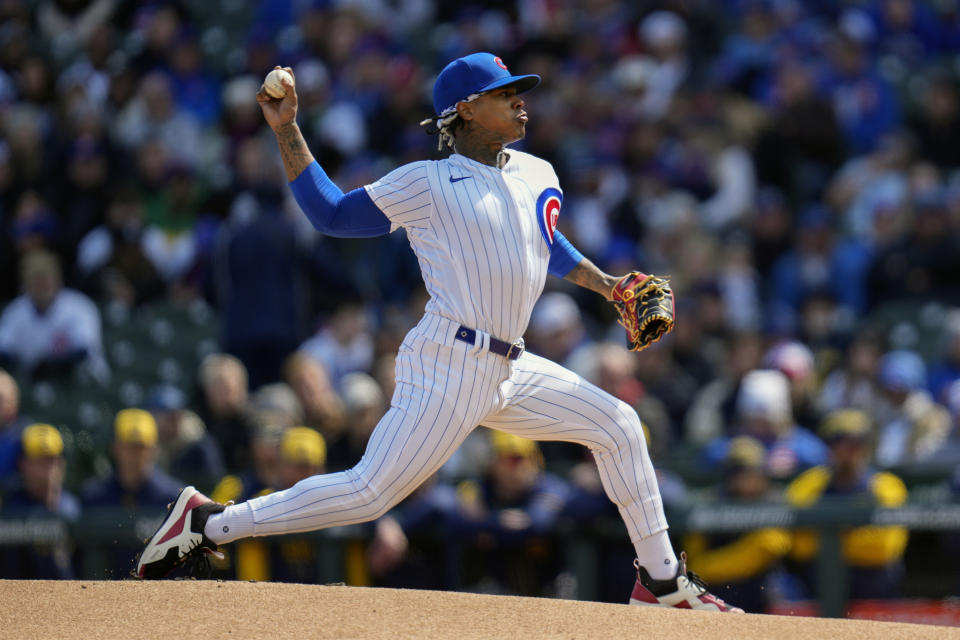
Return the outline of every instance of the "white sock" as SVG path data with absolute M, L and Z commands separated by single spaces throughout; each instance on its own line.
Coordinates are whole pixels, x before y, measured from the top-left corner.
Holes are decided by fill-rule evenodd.
M 252 509 L 247 502 L 236 505 L 227 506 L 223 512 L 211 515 L 205 524 L 204 531 L 205 535 L 219 545 L 243 538 L 254 536 L 254 518 Z
M 663 530 L 648 537 L 633 541 L 640 565 L 644 567 L 652 578 L 656 580 L 662 580 L 672 578 L 676 575 L 678 568 L 678 562 L 668 536 L 667 531 Z

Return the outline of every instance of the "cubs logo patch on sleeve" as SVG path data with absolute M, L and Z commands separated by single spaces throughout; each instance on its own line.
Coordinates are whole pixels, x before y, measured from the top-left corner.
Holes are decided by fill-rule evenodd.
M 548 247 L 552 249 L 554 242 L 554 233 L 557 227 L 561 205 L 562 205 L 563 195 L 557 188 L 547 188 L 542 192 L 538 198 L 536 206 L 537 216 L 539 226 L 544 239 Z

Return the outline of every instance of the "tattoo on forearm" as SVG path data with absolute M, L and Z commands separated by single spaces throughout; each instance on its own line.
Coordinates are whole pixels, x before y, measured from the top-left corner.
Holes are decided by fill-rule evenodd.
M 314 158 L 309 150 L 300 130 L 294 123 L 288 123 L 276 129 L 275 133 L 277 138 L 282 160 L 285 168 L 287 180 L 292 181 L 313 162 Z
M 602 271 L 589 260 L 585 258 L 565 276 L 565 279 L 580 286 L 596 292 L 609 299 L 609 295 L 612 288 L 616 281 L 616 279 Z

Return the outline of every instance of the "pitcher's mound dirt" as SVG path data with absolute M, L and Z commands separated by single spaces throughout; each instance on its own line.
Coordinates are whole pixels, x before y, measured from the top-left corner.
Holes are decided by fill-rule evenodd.
M 137 582 L 57 581 L 0 581 L 0 638 L 77 640 L 178 639 L 188 640 L 255 639 L 371 638 L 393 640 L 408 638 L 503 638 L 521 640 L 542 638 L 597 639 L 629 638 L 694 640 L 883 638 L 904 640 L 960 638 L 959 629 L 908 624 L 752 615 L 725 615 L 584 602 L 440 592 L 261 583 L 194 581 Z

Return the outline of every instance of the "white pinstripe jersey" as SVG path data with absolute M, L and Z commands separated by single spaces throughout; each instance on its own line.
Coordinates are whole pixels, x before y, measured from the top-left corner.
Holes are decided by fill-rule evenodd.
M 419 161 L 402 166 L 365 188 L 373 201 L 391 222 L 391 231 L 403 226 L 418 258 L 430 299 L 425 309 L 509 342 L 517 341 L 525 331 L 535 303 L 543 289 L 562 197 L 555 172 L 548 162 L 526 153 L 509 149 L 509 160 L 503 169 L 488 166 L 456 153 L 441 161 Z

